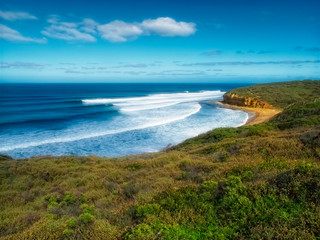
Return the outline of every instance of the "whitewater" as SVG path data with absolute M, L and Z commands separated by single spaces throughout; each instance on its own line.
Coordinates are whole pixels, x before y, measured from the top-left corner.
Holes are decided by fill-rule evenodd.
M 116 92 L 109 90 L 101 93 L 101 88 L 97 88 L 98 93 L 88 94 L 84 89 L 70 94 L 55 92 L 38 96 L 34 92 L 23 97 L 15 98 L 6 97 L 8 114 L 4 118 L 5 122 L 0 123 L 0 154 L 7 154 L 16 158 L 44 155 L 84 155 L 117 156 L 147 152 L 158 151 L 170 144 L 177 144 L 188 138 L 192 137 L 218 127 L 234 127 L 244 124 L 248 117 L 247 113 L 237 110 L 232 110 L 216 105 L 212 101 L 221 100 L 224 91 L 218 90 L 204 90 L 196 91 L 189 87 L 187 91 L 159 93 L 147 90 L 141 94 L 141 90 Z M 0 112 L 6 109 L 0 103 Z

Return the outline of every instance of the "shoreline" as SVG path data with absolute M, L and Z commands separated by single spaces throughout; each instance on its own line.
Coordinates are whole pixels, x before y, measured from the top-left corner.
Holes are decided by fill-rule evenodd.
M 244 125 L 241 126 L 248 126 L 266 122 L 274 116 L 281 112 L 281 110 L 275 109 L 259 108 L 255 108 L 239 106 L 229 104 L 221 102 L 222 101 L 217 101 L 216 104 L 223 106 L 230 109 L 241 110 L 253 115 L 249 117 Z
M 240 110 L 248 113 L 248 118 L 245 123 L 241 123 L 243 124 L 237 126 L 237 127 L 244 126 L 248 126 L 266 122 L 270 119 L 277 114 L 281 112 L 281 110 L 275 109 L 255 108 L 246 107 L 228 104 L 221 101 L 211 101 L 212 103 L 220 105 L 226 108 L 236 110 Z M 0 152 L 0 156 L 1 155 L 9 156 L 14 159 L 18 159 L 4 153 Z M 135 154 L 131 154 L 127 155 L 123 155 L 117 157 L 122 157 L 132 155 L 137 155 Z M 44 155 L 37 155 L 36 156 L 32 156 L 30 157 L 42 156 Z M 144 154 L 148 152 L 144 152 L 142 153 L 137 153 L 140 154 Z M 160 151 L 156 151 L 156 152 L 160 152 L 163 150 L 158 150 Z M 54 156 L 60 156 L 58 155 L 51 155 Z M 74 155 L 76 156 L 80 156 L 82 155 Z M 187 138 L 183 141 L 188 140 Z M 74 154 L 73 154 L 69 156 L 73 156 Z M 26 158 L 30 158 L 28 157 L 23 157 Z M 95 155 L 98 156 L 100 155 Z

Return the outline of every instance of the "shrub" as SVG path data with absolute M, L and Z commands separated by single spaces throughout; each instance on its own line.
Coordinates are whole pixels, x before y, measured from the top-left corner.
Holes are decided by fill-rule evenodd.
M 79 220 L 85 224 L 86 224 L 90 223 L 94 221 L 94 216 L 92 214 L 88 213 L 83 213 L 79 216 Z
M 303 134 L 300 138 L 302 142 L 306 144 L 310 144 L 312 146 L 320 146 L 320 131 L 318 130 L 313 130 L 308 132 L 307 132 Z
M 45 170 L 41 170 L 40 172 L 39 170 L 39 177 L 43 179 L 48 182 L 53 180 L 52 179 L 52 178 L 49 173 Z
M 147 215 L 156 214 L 160 212 L 160 205 L 158 204 L 152 203 L 154 204 L 147 204 L 140 206 L 139 205 L 136 209 L 136 216 L 141 217 L 146 217 Z
M 89 205 L 85 203 L 83 204 L 81 204 L 80 207 L 82 209 L 84 209 L 88 207 Z
M 128 183 L 124 188 L 123 192 L 125 196 L 125 197 L 129 199 L 134 197 L 143 187 L 143 186 L 132 183 Z
M 211 192 L 212 191 L 216 191 L 217 187 L 218 187 L 218 183 L 214 181 L 205 181 L 200 185 L 202 186 L 200 186 L 203 191 L 207 191 Z
M 88 213 L 92 215 L 94 214 L 94 207 L 95 206 L 91 205 L 90 206 L 86 204 L 82 204 L 80 207 L 82 210 L 83 208 L 83 213 Z
M 247 181 L 251 180 L 252 179 L 254 174 L 253 173 L 252 171 L 248 171 L 244 172 L 244 173 L 241 178 L 242 180 Z
M 232 155 L 235 154 L 238 154 L 239 153 L 242 146 L 242 144 L 240 143 L 236 143 L 231 145 L 225 150 L 228 150 L 226 151 Z
M 23 216 L 19 218 L 18 218 L 17 222 L 21 223 L 25 226 L 29 226 L 36 222 L 40 219 L 40 215 L 38 213 L 34 212 L 29 212 Z
M 68 227 L 73 228 L 76 226 L 76 219 L 73 217 L 72 217 L 66 221 L 66 223 Z
M 254 167 L 250 166 L 239 166 L 232 168 L 230 171 L 226 172 L 226 175 L 229 176 L 234 175 L 232 176 L 237 176 L 242 178 L 245 174 L 246 176 L 246 172 L 252 172 L 252 174 L 255 170 Z
M 127 167 L 127 168 L 129 171 L 133 171 L 138 170 L 144 168 L 144 166 L 138 163 L 132 163 L 134 164 L 129 164 Z
M 188 166 L 185 171 L 180 174 L 179 179 L 189 181 L 196 183 L 201 183 L 203 180 L 202 176 L 199 173 L 198 169 L 191 166 Z
M 45 215 L 46 220 L 47 219 L 56 220 L 58 219 L 58 216 L 55 214 L 49 214 Z
M 66 236 L 70 236 L 75 233 L 74 232 L 74 231 L 70 229 L 66 229 L 61 233 Z
M 115 191 L 119 189 L 119 184 L 114 182 L 109 182 L 106 184 L 106 188 L 111 192 Z
M 300 163 L 296 166 L 296 168 L 299 172 L 304 173 L 304 174 L 310 172 L 308 171 L 316 170 L 317 168 L 315 164 L 313 163 L 308 163 L 304 161 Z
M 222 151 L 218 152 L 214 153 L 213 152 L 212 157 L 218 161 L 218 162 L 222 162 L 226 161 L 227 158 L 230 157 L 230 153 L 225 151 Z
M 76 199 L 76 197 L 71 194 L 73 193 L 67 192 L 65 193 L 65 197 L 63 201 L 67 203 L 65 204 L 71 204 L 75 203 Z
M 285 158 L 270 158 L 272 157 L 265 159 L 261 166 L 264 169 L 283 169 L 288 168 L 288 165 Z
M 29 202 L 33 201 L 35 197 L 33 193 L 29 191 L 26 191 L 21 193 L 21 197 L 26 201 L 24 202 Z
M 218 128 L 204 134 L 200 134 L 199 136 L 192 138 L 189 139 L 178 145 L 171 148 L 173 150 L 178 150 L 185 147 L 195 144 L 199 144 L 215 143 L 223 140 L 223 139 L 235 137 L 238 134 L 239 130 L 238 128 Z
M 50 201 L 48 205 L 47 210 L 49 211 L 55 208 L 56 207 L 60 206 L 59 205 L 56 201 Z
M 247 126 L 240 127 L 241 131 L 238 135 L 238 137 L 243 137 L 258 136 L 262 136 L 264 133 L 273 129 L 272 125 L 268 124 L 255 124 L 257 125 Z
M 80 201 L 80 203 L 86 203 L 87 201 L 87 199 L 85 195 L 83 194 L 82 194 L 79 199 Z

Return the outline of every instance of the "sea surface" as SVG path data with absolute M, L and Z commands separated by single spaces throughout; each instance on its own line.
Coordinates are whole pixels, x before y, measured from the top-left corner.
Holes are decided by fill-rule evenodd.
M 41 155 L 94 155 L 114 157 L 124 155 L 158 151 L 171 144 L 177 144 L 187 139 L 218 127 L 234 127 L 244 124 L 248 118 L 248 114 L 242 111 L 227 109 L 211 102 L 221 100 L 225 91 L 238 87 L 245 86 L 238 84 L 0 84 L 0 153 L 9 155 L 15 158 L 22 158 Z

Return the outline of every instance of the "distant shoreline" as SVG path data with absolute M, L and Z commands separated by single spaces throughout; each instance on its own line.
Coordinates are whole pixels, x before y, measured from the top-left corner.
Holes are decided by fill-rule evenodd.
M 214 102 L 216 103 L 227 108 L 232 109 L 241 110 L 254 115 L 250 117 L 249 117 L 244 125 L 244 126 L 248 126 L 262 123 L 266 122 L 274 116 L 281 112 L 281 110 L 275 109 L 258 108 L 254 108 L 239 106 L 228 104 L 218 101 L 219 102 Z

